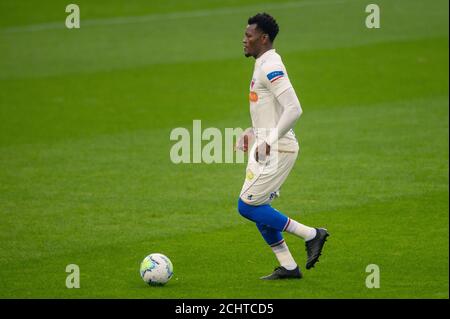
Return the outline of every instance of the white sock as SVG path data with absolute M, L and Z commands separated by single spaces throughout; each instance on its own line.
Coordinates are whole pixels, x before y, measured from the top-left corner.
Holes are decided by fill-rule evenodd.
M 294 220 L 289 218 L 284 230 L 299 237 L 301 237 L 306 241 L 308 241 L 316 237 L 316 229 L 302 224 Z
M 282 266 L 288 270 L 292 270 L 296 268 L 298 266 L 297 265 L 290 252 L 287 245 L 283 239 L 282 243 L 275 245 L 277 246 L 271 247 L 273 252 L 274 252 L 281 266 Z

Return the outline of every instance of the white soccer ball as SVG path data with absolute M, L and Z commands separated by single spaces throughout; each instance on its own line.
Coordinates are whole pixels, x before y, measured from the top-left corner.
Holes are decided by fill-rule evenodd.
M 144 258 L 140 266 L 140 273 L 141 277 L 147 284 L 152 285 L 163 285 L 167 283 L 173 275 L 173 266 L 169 258 L 162 254 L 157 253 L 153 253 Z

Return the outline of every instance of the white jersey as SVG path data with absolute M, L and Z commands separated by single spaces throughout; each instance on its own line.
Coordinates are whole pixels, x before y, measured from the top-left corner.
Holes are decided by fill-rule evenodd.
M 275 52 L 275 48 L 267 51 L 256 60 L 252 80 L 250 86 L 250 92 L 249 96 L 252 125 L 255 130 L 257 141 L 265 140 L 265 136 L 259 135 L 258 137 L 258 132 L 275 128 L 283 112 L 283 108 L 277 100 L 278 96 L 290 88 L 292 88 L 286 69 L 279 54 Z M 281 151 L 298 151 L 298 142 L 291 127 L 288 132 L 278 140 L 278 149 Z

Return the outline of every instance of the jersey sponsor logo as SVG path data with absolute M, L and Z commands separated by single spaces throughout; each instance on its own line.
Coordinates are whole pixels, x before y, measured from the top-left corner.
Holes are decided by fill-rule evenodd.
M 284 76 L 284 72 L 282 71 L 274 71 L 268 74 L 267 75 L 268 80 L 273 83 L 275 81 L 280 78 Z
M 252 102 L 257 102 L 258 100 L 258 96 L 256 92 L 252 91 L 251 91 L 249 95 L 249 100 Z

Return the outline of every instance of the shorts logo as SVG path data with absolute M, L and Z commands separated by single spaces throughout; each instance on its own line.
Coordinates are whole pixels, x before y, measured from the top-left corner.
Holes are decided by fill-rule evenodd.
M 273 83 L 275 81 L 280 78 L 284 76 L 284 72 L 282 71 L 274 71 L 268 74 L 267 75 L 268 80 Z
M 249 95 L 249 100 L 252 102 L 257 102 L 258 100 L 258 96 L 256 92 L 252 91 L 251 91 Z
M 252 180 L 254 177 L 254 173 L 250 170 L 248 170 L 246 176 L 246 177 L 248 180 Z

